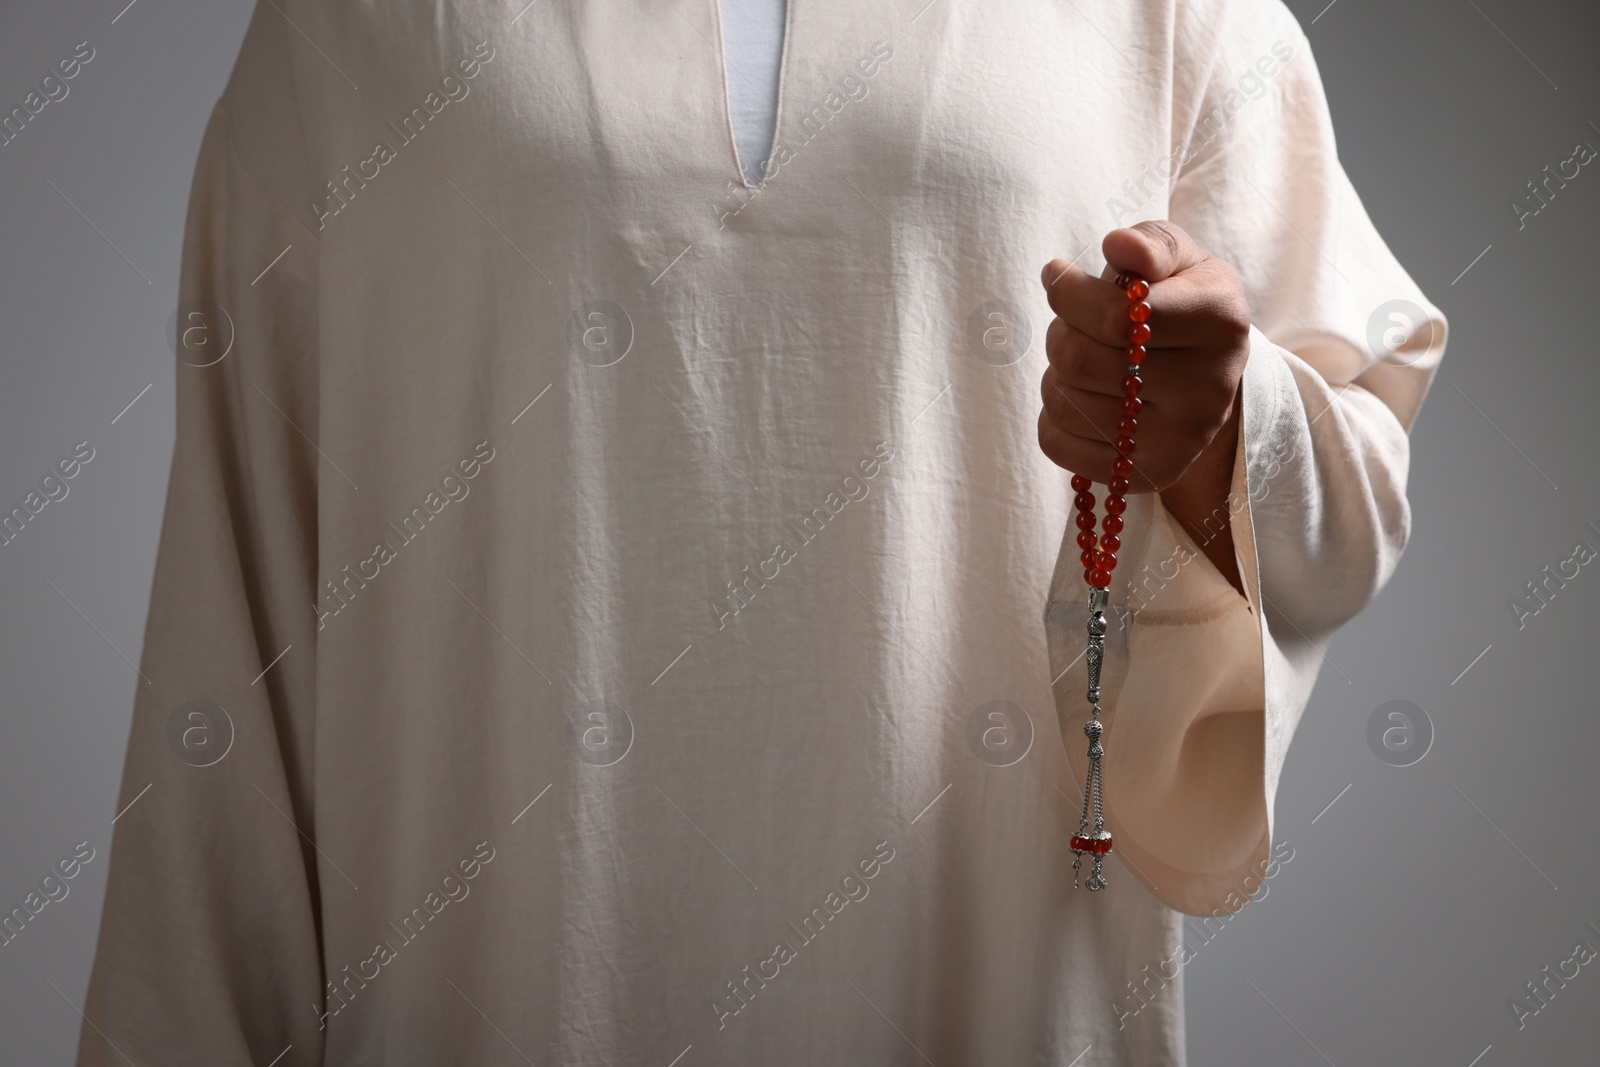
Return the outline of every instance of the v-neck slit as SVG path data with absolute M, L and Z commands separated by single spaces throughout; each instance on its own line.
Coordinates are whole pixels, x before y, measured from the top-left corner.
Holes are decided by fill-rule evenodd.
M 740 156 L 737 132 L 734 126 L 732 95 L 730 91 L 730 68 L 721 0 L 711 0 L 715 20 L 716 40 L 716 56 L 719 65 L 723 116 L 727 140 L 740 187 L 749 191 L 759 191 L 765 188 L 767 180 L 766 170 L 776 148 L 784 116 L 784 99 L 788 76 L 796 0 L 785 0 L 783 36 L 780 48 L 778 76 L 778 87 L 771 135 L 760 163 L 762 178 L 760 182 L 751 185 Z

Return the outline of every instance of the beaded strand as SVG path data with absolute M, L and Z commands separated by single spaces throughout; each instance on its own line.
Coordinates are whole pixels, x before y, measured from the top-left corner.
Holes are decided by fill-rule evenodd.
M 1136 275 L 1122 272 L 1115 280 L 1128 299 L 1128 343 L 1124 353 L 1126 365 L 1121 385 L 1123 397 L 1122 414 L 1116 427 L 1115 452 L 1099 537 L 1096 533 L 1095 499 L 1090 478 L 1075 474 L 1070 482 L 1075 492 L 1077 543 L 1089 593 L 1088 645 L 1086 655 L 1090 716 L 1083 729 L 1089 740 L 1088 763 L 1080 825 L 1068 842 L 1074 854 L 1074 888 L 1079 887 L 1079 874 L 1085 855 L 1092 856 L 1092 871 L 1083 883 L 1091 891 L 1103 890 L 1107 884 L 1102 871 L 1103 857 L 1113 851 L 1112 833 L 1105 828 L 1101 737 L 1104 728 L 1100 718 L 1100 679 L 1111 577 L 1116 566 L 1128 490 L 1138 419 L 1143 407 L 1141 367 L 1147 355 L 1146 345 L 1150 338 L 1149 283 Z

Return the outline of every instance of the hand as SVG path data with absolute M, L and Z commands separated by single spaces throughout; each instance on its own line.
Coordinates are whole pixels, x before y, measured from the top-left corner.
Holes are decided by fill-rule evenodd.
M 1042 382 L 1043 409 L 1037 426 L 1041 449 L 1056 464 L 1104 485 L 1111 479 L 1118 420 L 1123 417 L 1121 383 L 1125 374 L 1129 300 L 1111 280 L 1121 270 L 1137 274 L 1150 283 L 1150 330 L 1133 464 L 1129 477 L 1130 492 L 1177 491 L 1186 497 L 1225 501 L 1233 461 L 1239 385 L 1249 351 L 1250 311 L 1241 285 L 1231 266 L 1205 252 L 1178 226 L 1168 221 L 1149 221 L 1108 233 L 1101 246 L 1108 266 L 1099 280 L 1058 258 L 1046 264 L 1042 277 L 1055 318 L 1047 330 L 1045 345 L 1049 363 Z M 1206 483 L 1199 494 L 1177 488 L 1193 467 L 1195 477 Z

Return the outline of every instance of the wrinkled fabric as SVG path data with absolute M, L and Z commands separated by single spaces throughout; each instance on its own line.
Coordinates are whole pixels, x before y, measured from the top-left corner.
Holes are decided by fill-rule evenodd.
M 920 9 L 796 0 L 772 162 L 759 192 L 738 181 L 710 0 L 327 5 L 282 0 L 259 7 L 196 164 L 185 252 L 177 436 L 120 806 L 150 787 L 118 821 L 79 1064 L 869 1063 L 1146 1065 L 1184 1062 L 1180 915 L 1237 909 L 1269 848 L 1276 777 L 1329 636 L 1382 586 L 1406 540 L 1406 434 L 1442 351 L 1444 322 L 1388 252 L 1342 173 L 1309 45 L 1276 0 L 1102 6 L 948 2 Z M 1081 717 L 1081 591 L 1056 561 L 1071 512 L 1068 480 L 1035 442 L 1047 306 L 1037 275 L 1053 255 L 1099 271 L 1099 239 L 1117 224 L 1172 217 L 1241 273 L 1254 314 L 1232 527 L 1245 596 L 1202 558 L 1152 497 L 1134 502 L 1120 575 L 1173 574 L 1117 593 L 1106 775 L 1119 851 L 1102 894 L 1071 889 Z M 1375 353 L 1368 321 L 1390 299 L 1416 306 Z

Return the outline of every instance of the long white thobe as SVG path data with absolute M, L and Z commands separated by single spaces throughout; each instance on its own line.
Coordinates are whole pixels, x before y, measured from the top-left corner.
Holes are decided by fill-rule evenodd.
M 151 788 L 118 822 L 80 1063 L 279 1064 L 1181 1064 L 1180 914 L 1236 910 L 1271 866 L 1271 797 L 1328 637 L 1384 584 L 1407 537 L 1406 434 L 1442 352 L 1444 323 L 1376 234 L 1340 166 L 1307 40 L 1276 0 L 1119 5 L 794 0 L 774 157 L 759 188 L 737 171 L 711 0 L 334 4 L 276 0 L 258 9 L 197 164 L 182 276 L 177 442 L 121 802 Z M 1070 514 L 1068 478 L 1039 452 L 1035 430 L 1048 310 L 1038 272 L 1055 255 L 1098 272 L 1101 235 L 1138 218 L 1172 218 L 1240 272 L 1254 313 L 1232 531 L 1248 597 L 1235 593 L 1150 497 L 1130 507 L 1107 670 L 1107 781 L 1117 848 L 1106 893 L 1073 891 L 1067 837 L 1077 824 L 1082 598 L 1074 557 L 1051 578 Z

